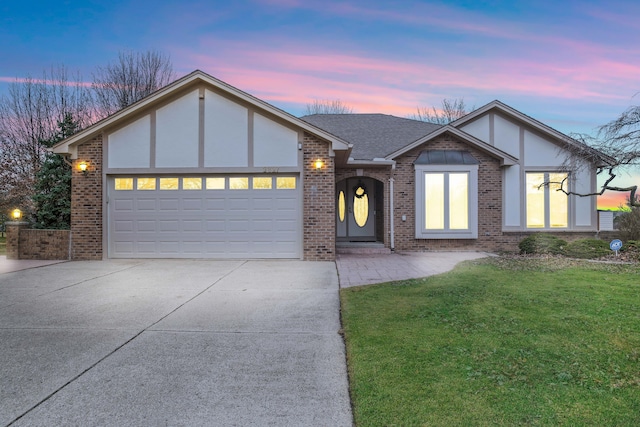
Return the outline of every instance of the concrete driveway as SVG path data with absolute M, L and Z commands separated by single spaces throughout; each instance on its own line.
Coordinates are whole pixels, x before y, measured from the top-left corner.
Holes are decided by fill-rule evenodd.
M 334 262 L 266 261 L 131 260 L 94 262 L 69 262 L 0 275 L 0 425 L 30 426 L 71 425 L 127 426 L 148 425 L 243 425 L 348 426 L 352 425 L 343 341 L 340 336 L 338 282 Z

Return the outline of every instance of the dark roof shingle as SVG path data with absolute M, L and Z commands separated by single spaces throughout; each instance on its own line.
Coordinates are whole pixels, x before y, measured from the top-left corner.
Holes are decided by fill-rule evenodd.
M 301 119 L 354 145 L 350 156 L 357 160 L 370 160 L 376 158 L 383 158 L 441 127 L 440 125 L 383 114 L 317 114 L 301 117 Z

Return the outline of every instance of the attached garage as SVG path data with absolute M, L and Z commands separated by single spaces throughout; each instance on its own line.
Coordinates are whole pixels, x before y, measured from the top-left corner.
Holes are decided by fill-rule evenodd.
M 282 175 L 253 175 L 220 175 L 169 177 L 142 176 L 110 177 L 108 185 L 108 239 L 109 257 L 114 258 L 298 258 L 302 257 L 301 200 L 299 195 L 298 176 Z
M 351 146 L 343 140 L 200 71 L 194 72 L 59 143 L 52 150 L 72 160 L 71 259 L 136 258 L 211 258 L 240 259 L 289 258 L 311 260 L 333 260 L 335 256 L 335 232 L 333 199 L 335 162 L 347 162 Z

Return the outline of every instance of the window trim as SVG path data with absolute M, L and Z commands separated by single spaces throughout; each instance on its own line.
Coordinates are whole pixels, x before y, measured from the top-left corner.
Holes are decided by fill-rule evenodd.
M 415 239 L 478 239 L 478 165 L 467 164 L 463 165 L 421 165 L 415 164 Z M 468 220 L 469 228 L 462 230 L 451 229 L 437 230 L 425 229 L 425 196 L 424 198 L 425 187 L 424 176 L 428 173 L 461 173 L 459 172 L 468 173 L 469 177 L 468 188 Z M 446 175 L 445 182 L 445 188 L 448 188 L 448 175 Z M 445 217 L 449 212 L 449 206 L 445 206 Z

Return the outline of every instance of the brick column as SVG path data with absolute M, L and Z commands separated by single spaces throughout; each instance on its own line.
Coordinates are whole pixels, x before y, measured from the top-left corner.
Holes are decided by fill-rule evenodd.
M 23 222 L 14 221 L 6 223 L 6 253 L 7 259 L 16 260 L 20 258 L 19 241 L 20 231 L 28 227 L 28 222 Z

